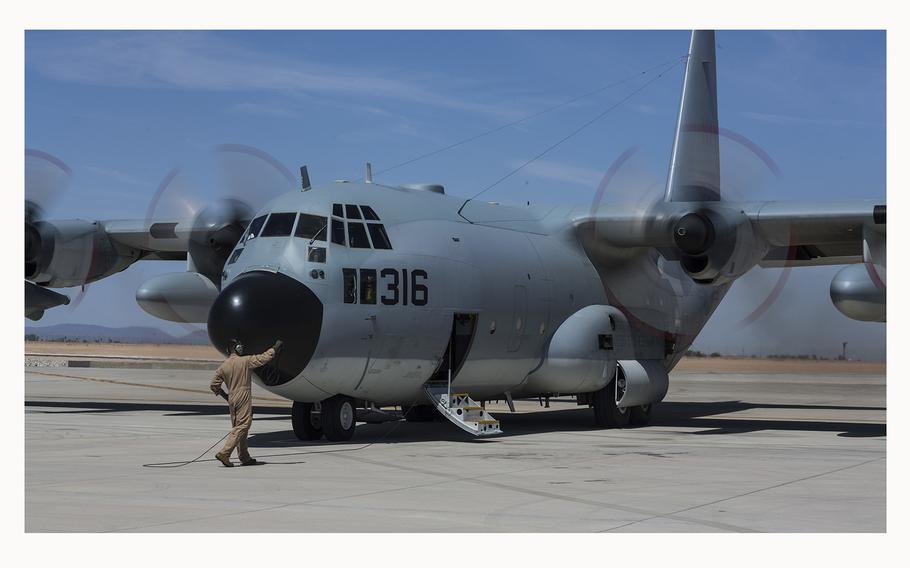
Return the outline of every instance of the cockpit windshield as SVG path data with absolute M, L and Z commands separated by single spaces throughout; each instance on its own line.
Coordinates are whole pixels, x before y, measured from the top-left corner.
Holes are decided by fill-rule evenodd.
M 251 223 L 247 234 L 246 241 L 252 240 L 258 236 L 261 229 L 266 218 L 265 214 L 254 219 Z
M 326 241 L 327 225 L 327 218 L 322 216 L 318 216 L 305 213 L 301 213 L 294 233 L 296 237 L 311 239 L 317 241 Z
M 272 213 L 269 217 L 267 222 L 260 236 L 263 237 L 273 237 L 290 236 L 294 223 L 296 213 L 285 213 Z

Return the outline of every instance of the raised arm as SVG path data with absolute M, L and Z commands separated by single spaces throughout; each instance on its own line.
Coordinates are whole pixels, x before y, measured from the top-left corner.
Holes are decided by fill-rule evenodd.
M 250 356 L 249 363 L 251 368 L 258 368 L 270 362 L 280 350 L 283 344 L 281 340 L 278 340 L 273 347 L 270 348 L 263 353 L 256 355 Z

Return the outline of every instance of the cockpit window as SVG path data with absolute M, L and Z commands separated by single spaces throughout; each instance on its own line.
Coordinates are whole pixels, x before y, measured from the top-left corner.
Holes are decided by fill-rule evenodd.
M 349 246 L 353 248 L 373 249 L 393 249 L 385 228 L 380 222 L 380 218 L 373 208 L 367 205 L 345 204 L 334 203 L 332 208 L 331 229 L 331 239 L 333 243 Z M 301 213 L 301 220 L 298 224 L 298 231 L 306 214 Z M 346 223 L 342 218 L 348 219 Z
M 376 220 L 376 221 L 380 220 L 378 216 L 373 209 L 369 206 L 361 205 L 360 207 L 363 213 L 364 219 L 369 220 Z
M 382 224 L 372 223 L 367 224 L 374 249 L 391 249 L 392 247 L 387 234 Z
M 326 247 L 308 246 L 308 256 L 307 258 L 309 262 L 324 263 L 326 262 Z
M 256 218 L 251 222 L 248 234 L 247 233 L 246 241 L 252 240 L 257 237 L 261 229 L 266 218 L 266 214 Z
M 361 219 L 361 216 L 357 206 L 356 205 L 347 204 L 345 207 L 347 219 Z
M 348 222 L 349 243 L 352 248 L 370 248 L 370 244 L 367 238 L 367 235 L 363 223 Z
M 331 238 L 333 243 L 338 244 L 344 246 L 346 243 L 345 231 L 344 222 L 336 219 L 332 219 L 331 224 L 332 235 Z
M 231 255 L 227 263 L 229 265 L 234 264 L 240 256 L 242 253 L 244 249 L 242 248 L 237 248 Z
M 311 239 L 318 241 L 325 241 L 326 237 L 327 229 L 326 225 L 327 221 L 326 217 L 319 216 L 301 213 L 294 233 L 296 237 Z
M 294 223 L 296 213 L 272 213 L 269 218 L 260 236 L 263 237 L 271 237 L 290 236 Z

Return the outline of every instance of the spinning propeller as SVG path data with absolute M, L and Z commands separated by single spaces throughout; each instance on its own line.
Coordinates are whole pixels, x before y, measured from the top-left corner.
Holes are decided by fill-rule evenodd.
M 293 190 L 297 182 L 295 176 L 278 160 L 261 150 L 250 146 L 234 144 L 224 144 L 215 147 L 213 152 L 189 166 L 174 168 L 161 183 L 148 206 L 146 217 L 148 224 L 167 217 L 192 218 L 193 223 L 188 245 L 188 255 L 191 269 L 203 275 L 220 288 L 221 273 L 230 253 L 243 234 L 254 213 L 266 202 L 279 195 Z

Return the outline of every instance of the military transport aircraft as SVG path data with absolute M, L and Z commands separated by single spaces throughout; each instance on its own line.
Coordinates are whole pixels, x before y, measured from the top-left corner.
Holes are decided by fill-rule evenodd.
M 595 206 L 513 206 L 449 196 L 437 185 L 391 186 L 365 181 L 312 185 L 302 167 L 302 190 L 279 195 L 253 212 L 243 202 L 216 202 L 191 219 L 128 221 L 43 220 L 35 201 L 26 202 L 26 316 L 35 319 L 69 299 L 50 288 L 77 287 L 122 271 L 138 260 L 187 259 L 187 271 L 154 277 L 139 288 L 135 299 L 150 315 L 169 321 L 206 323 L 211 343 L 223 353 L 234 338 L 256 353 L 281 338 L 287 346 L 279 357 L 255 375 L 265 389 L 293 401 L 292 424 L 300 439 L 349 440 L 360 411 L 382 416 L 384 407 L 402 406 L 407 420 L 427 420 L 440 413 L 467 432 L 480 436 L 500 433 L 499 422 L 485 411 L 485 400 L 558 394 L 576 396 L 579 403 L 593 406 L 596 423 L 607 428 L 646 423 L 668 389 L 668 374 L 697 336 L 734 281 L 755 266 L 847 265 L 832 280 L 830 294 L 835 305 L 847 318 L 885 322 L 886 208 L 873 202 L 731 202 L 721 196 L 714 31 L 696 31 L 692 34 L 664 199 L 646 208 L 606 203 Z

